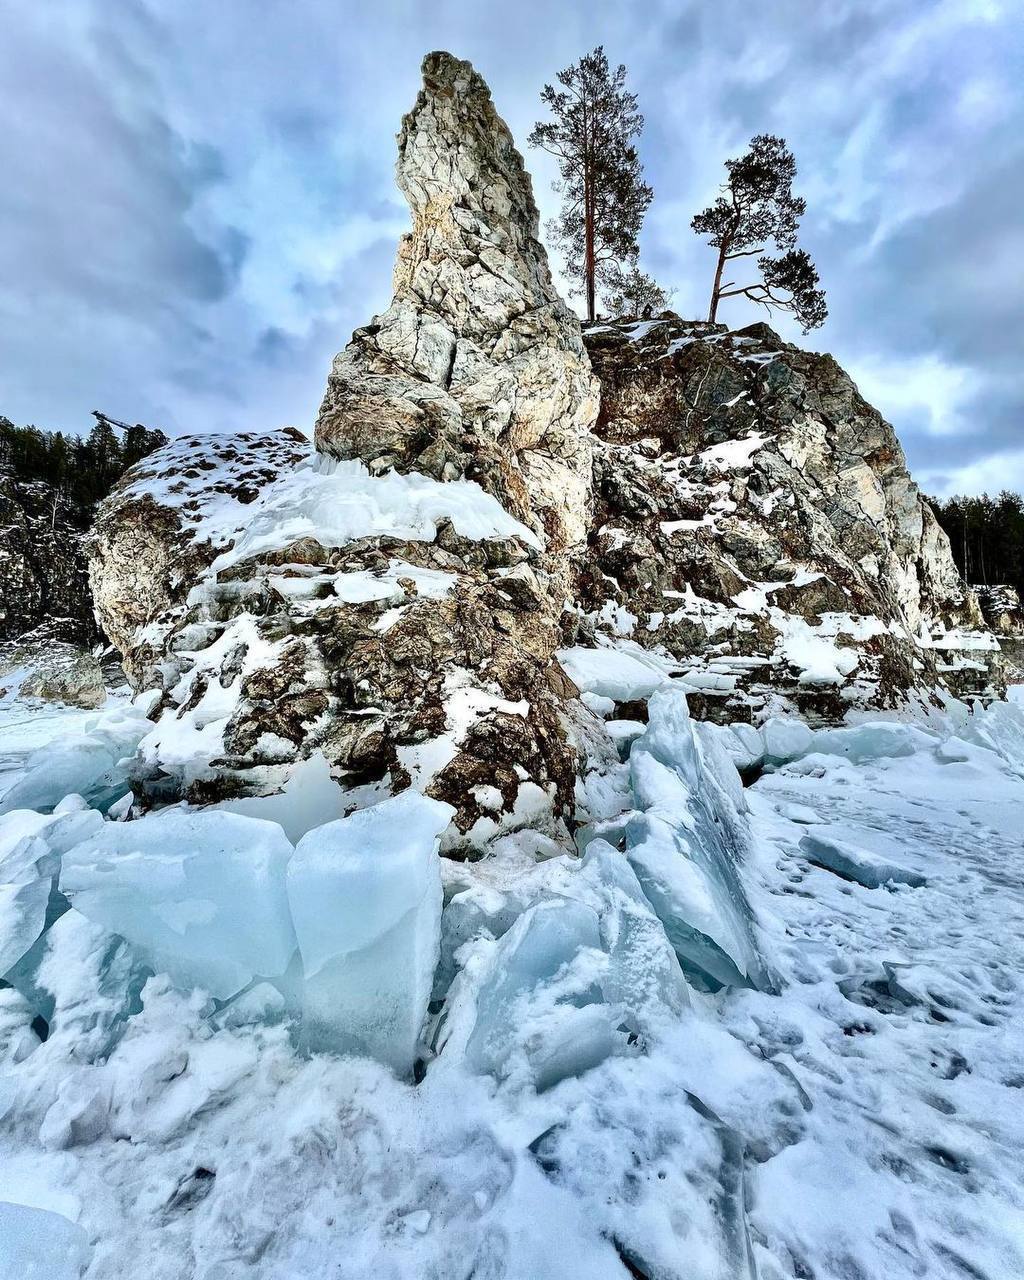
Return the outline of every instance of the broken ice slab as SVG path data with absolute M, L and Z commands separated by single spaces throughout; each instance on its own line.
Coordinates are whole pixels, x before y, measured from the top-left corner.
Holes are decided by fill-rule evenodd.
M 905 884 L 912 887 L 920 887 L 926 884 L 925 876 L 886 861 L 877 855 L 848 843 L 814 834 L 808 834 L 800 839 L 800 849 L 810 861 L 844 878 L 870 889 L 878 888 L 888 883 Z
M 0 884 L 0 977 L 4 977 L 29 950 L 44 930 L 51 885 L 50 878 L 40 878 L 21 884 Z
M 840 755 L 857 765 L 875 759 L 907 757 L 919 751 L 933 749 L 938 739 L 936 734 L 926 729 L 905 723 L 882 721 L 866 721 L 861 724 L 816 731 L 812 750 L 830 755 Z
M 344 788 L 332 777 L 330 766 L 322 753 L 316 752 L 307 759 L 293 765 L 281 792 L 265 796 L 245 797 L 221 802 L 215 807 L 221 811 L 237 813 L 279 823 L 291 841 L 296 844 L 308 831 L 344 816 L 347 798 Z
M 303 1041 L 308 1049 L 370 1055 L 406 1076 L 412 1071 L 438 959 L 442 892 L 437 849 L 440 835 L 450 822 L 452 808 L 410 790 L 400 795 L 309 832 L 298 844 L 287 872 L 287 892 L 304 970 Z
M 769 966 L 760 951 L 754 918 L 738 872 L 748 855 L 750 840 L 739 775 L 715 732 L 701 731 L 690 719 L 685 697 L 679 690 L 665 690 L 650 699 L 648 731 L 634 745 L 630 759 L 632 783 L 640 814 L 629 819 L 625 831 L 627 855 L 645 894 L 657 914 L 688 978 L 697 986 L 712 990 L 734 985 L 771 989 Z
M 762 740 L 764 757 L 769 763 L 778 764 L 785 763 L 806 754 L 813 749 L 815 733 L 802 721 L 792 717 L 772 717 L 761 726 L 760 735 Z
M 602 951 L 598 913 L 586 904 L 566 899 L 548 899 L 528 909 L 495 947 L 475 999 L 475 1020 L 465 1048 L 469 1066 L 502 1079 L 515 1075 L 543 1090 L 598 1065 L 623 1042 L 616 1032 L 621 1017 L 618 1006 L 605 1004 L 600 984 L 609 963 Z
M 141 1008 L 140 992 L 153 971 L 141 961 L 134 948 L 121 938 L 89 920 L 72 908 L 64 913 L 45 934 L 26 992 L 37 1014 L 48 1024 L 51 1040 L 63 1039 L 77 1062 L 90 1062 L 106 1058 L 120 1039 L 129 1017 Z
M 217 811 L 191 812 L 176 808 L 145 816 L 137 821 L 105 824 L 102 832 L 65 853 L 60 887 L 82 915 L 127 940 L 156 973 L 165 973 L 181 988 L 201 987 L 220 1000 L 230 997 L 257 977 L 278 977 L 285 972 L 296 945 L 285 892 L 284 871 L 293 848 L 278 823 Z
M 606 1002 L 622 1007 L 623 1019 L 636 1034 L 645 1035 L 666 1018 L 674 1019 L 689 1005 L 689 995 L 679 961 L 662 925 L 650 904 L 628 859 L 602 838 L 589 843 L 577 877 L 581 887 L 592 885 L 601 907 L 599 911 L 602 944 L 609 957 L 609 965 L 600 985 Z
M 77 797 L 67 797 L 51 815 L 42 815 L 30 810 L 14 810 L 0 817 L 0 975 L 34 1001 L 35 992 L 32 976 L 42 946 L 35 946 L 45 931 L 67 909 L 67 902 L 57 891 L 56 879 L 62 854 L 71 846 L 89 837 L 104 826 L 100 813 L 83 808 L 84 802 Z
M 49 743 L 27 757 L 25 773 L 4 796 L 0 804 L 0 815 L 18 809 L 51 810 L 71 793 L 78 793 L 92 806 L 103 811 L 129 791 L 128 762 L 143 737 L 154 726 L 144 716 L 140 706 L 106 712 L 90 721 L 85 731 Z

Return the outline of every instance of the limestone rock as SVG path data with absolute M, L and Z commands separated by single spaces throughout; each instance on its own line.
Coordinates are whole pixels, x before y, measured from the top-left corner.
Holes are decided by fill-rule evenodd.
M 424 87 L 400 134 L 398 177 L 413 210 L 414 230 L 399 249 L 393 304 L 336 358 L 316 430 L 317 456 L 297 434 L 183 437 L 146 459 L 102 506 L 90 542 L 90 570 L 97 609 L 136 689 L 158 690 L 154 729 L 140 747 L 139 788 L 155 802 L 183 795 L 198 802 L 280 788 L 297 760 L 321 752 L 359 802 L 411 785 L 456 807 L 454 840 L 478 841 L 513 824 L 555 822 L 571 805 L 577 763 L 570 718 L 585 714 L 552 655 L 563 638 L 560 619 L 589 526 L 595 384 L 577 321 L 556 295 L 541 245 L 529 177 L 483 82 L 467 63 L 434 53 L 424 62 Z
M 334 361 L 316 428 L 317 448 L 340 458 L 360 458 L 373 468 L 415 469 L 440 479 L 471 478 L 496 495 L 509 512 L 547 539 L 548 556 L 561 559 L 582 549 L 589 521 L 590 428 L 597 411 L 596 387 L 576 320 L 555 292 L 539 232 L 531 181 L 506 126 L 496 113 L 486 84 L 467 62 L 434 52 L 423 63 L 424 86 L 399 135 L 398 182 L 410 205 L 414 227 L 399 246 L 391 307 L 360 331 Z
M 893 429 L 863 398 L 835 360 L 786 344 L 763 323 L 733 333 L 666 313 L 654 321 L 601 323 L 585 332 L 586 343 L 603 388 L 595 461 L 596 511 L 583 597 L 597 632 L 626 634 L 643 645 L 663 646 L 686 667 L 695 710 L 722 718 L 756 717 L 783 700 L 823 719 L 841 717 L 851 705 L 886 705 L 944 681 L 961 693 L 987 683 L 989 667 L 974 660 L 997 647 L 983 626 L 976 599 L 960 580 L 945 537 L 909 475 Z

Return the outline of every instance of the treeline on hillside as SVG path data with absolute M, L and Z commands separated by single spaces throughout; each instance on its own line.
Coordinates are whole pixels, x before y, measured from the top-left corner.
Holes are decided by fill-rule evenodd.
M 1021 495 L 1004 490 L 995 499 L 986 494 L 978 497 L 955 496 L 943 501 L 932 499 L 932 505 L 940 524 L 949 537 L 954 558 L 967 583 L 989 585 L 1011 584 L 1024 598 L 1024 499 Z
M 88 523 L 96 503 L 105 496 L 124 472 L 142 458 L 166 442 L 167 438 L 162 432 L 137 425 L 118 431 L 104 416 L 98 416 L 96 424 L 86 437 L 43 430 L 33 426 L 17 426 L 0 414 L 0 471 L 26 481 L 43 481 L 52 486 L 66 501 L 71 519 L 83 525 Z

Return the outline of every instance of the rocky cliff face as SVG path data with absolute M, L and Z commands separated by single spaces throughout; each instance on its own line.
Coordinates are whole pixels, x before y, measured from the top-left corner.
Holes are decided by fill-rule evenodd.
M 834 721 L 853 707 L 889 705 L 944 683 L 959 689 L 985 686 L 995 642 L 957 576 L 946 541 L 910 478 L 893 432 L 830 357 L 801 352 L 761 325 L 736 333 L 675 318 L 596 325 L 585 335 L 552 289 L 527 172 L 482 80 L 465 61 L 434 53 L 424 61 L 424 86 L 399 135 L 398 179 L 413 212 L 413 229 L 399 247 L 393 301 L 335 359 L 316 427 L 316 452 L 299 432 L 183 437 L 144 460 L 103 505 L 90 540 L 90 573 L 98 612 L 136 688 L 154 691 L 153 730 L 140 745 L 136 788 L 156 801 L 183 796 L 197 802 L 280 789 L 303 758 L 322 753 L 357 807 L 410 785 L 455 806 L 448 846 L 476 846 L 512 826 L 533 826 L 567 840 L 569 817 L 585 822 L 606 812 L 601 770 L 627 735 L 603 731 L 598 717 L 647 714 L 626 705 L 670 679 L 685 687 L 699 716 L 757 721 L 787 708 Z M 593 795 L 577 787 L 582 755 L 590 755 Z
M 893 705 L 914 689 L 949 682 L 962 690 L 988 681 L 988 667 L 976 658 L 999 647 L 983 627 L 976 600 L 960 581 L 945 537 L 909 475 L 894 431 L 864 399 L 832 357 L 801 351 L 761 324 L 730 334 L 721 326 L 687 323 L 668 312 L 662 319 L 596 325 L 584 337 L 603 390 L 595 457 L 596 513 L 581 597 L 594 635 L 666 650 L 680 662 L 679 676 L 694 688 L 704 713 L 725 719 L 757 717 L 787 704 L 826 718 L 839 717 L 853 705 Z
M 98 638 L 88 592 L 86 559 L 82 545 L 82 531 L 59 492 L 43 481 L 25 481 L 0 473 L 0 639 L 14 639 L 45 624 L 47 634 L 61 641 L 89 644 Z
M 419 787 L 455 805 L 459 831 L 491 831 L 565 810 L 571 800 L 577 758 L 566 718 L 583 710 L 569 701 L 576 691 L 551 657 L 562 636 L 560 615 L 590 524 L 591 426 L 597 411 L 596 387 L 576 320 L 556 296 L 538 233 L 529 177 L 483 82 L 466 62 L 435 53 L 424 62 L 424 87 L 400 134 L 398 175 L 415 223 L 399 250 L 393 305 L 357 334 L 334 363 L 316 429 L 319 457 L 307 462 L 295 436 L 187 438 L 160 451 L 132 473 L 100 513 L 91 545 L 92 580 L 98 610 L 136 686 L 160 691 L 155 730 L 141 748 L 140 786 L 156 795 L 184 794 L 196 799 L 278 787 L 295 761 L 317 750 L 352 784 Z

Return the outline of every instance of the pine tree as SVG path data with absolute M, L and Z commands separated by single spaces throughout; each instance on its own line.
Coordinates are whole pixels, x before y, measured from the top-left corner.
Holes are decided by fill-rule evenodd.
M 654 192 L 643 180 L 642 166 L 633 140 L 641 134 L 644 120 L 637 108 L 638 98 L 625 88 L 626 68 L 621 64 L 613 71 L 601 46 L 557 74 L 561 90 L 546 84 L 540 97 L 554 119 L 536 124 L 528 141 L 557 158 L 561 180 L 553 187 L 562 197 L 562 213 L 549 223 L 549 232 L 565 253 L 568 274 L 577 283 L 573 291 L 585 297 L 588 320 L 595 319 L 596 289 L 612 264 L 635 263 L 638 253 L 637 238 Z
M 636 264 L 624 270 L 619 264 L 612 264 L 604 276 L 603 302 L 612 315 L 628 315 L 646 317 L 665 310 L 674 291 L 662 289 L 651 275 L 642 272 Z
M 819 288 L 819 276 L 807 252 L 796 247 L 798 225 L 807 205 L 791 191 L 797 165 L 783 138 L 759 134 L 752 139 L 747 155 L 726 161 L 728 176 L 715 202 L 692 219 L 692 230 L 707 237 L 718 254 L 708 320 L 715 323 L 720 300 L 740 295 L 770 310 L 782 310 L 793 314 L 805 332 L 822 324 L 828 315 L 824 291 Z M 741 285 L 723 278 L 730 263 L 755 256 L 761 280 Z M 766 252 L 769 242 L 774 242 L 779 255 L 774 257 Z

